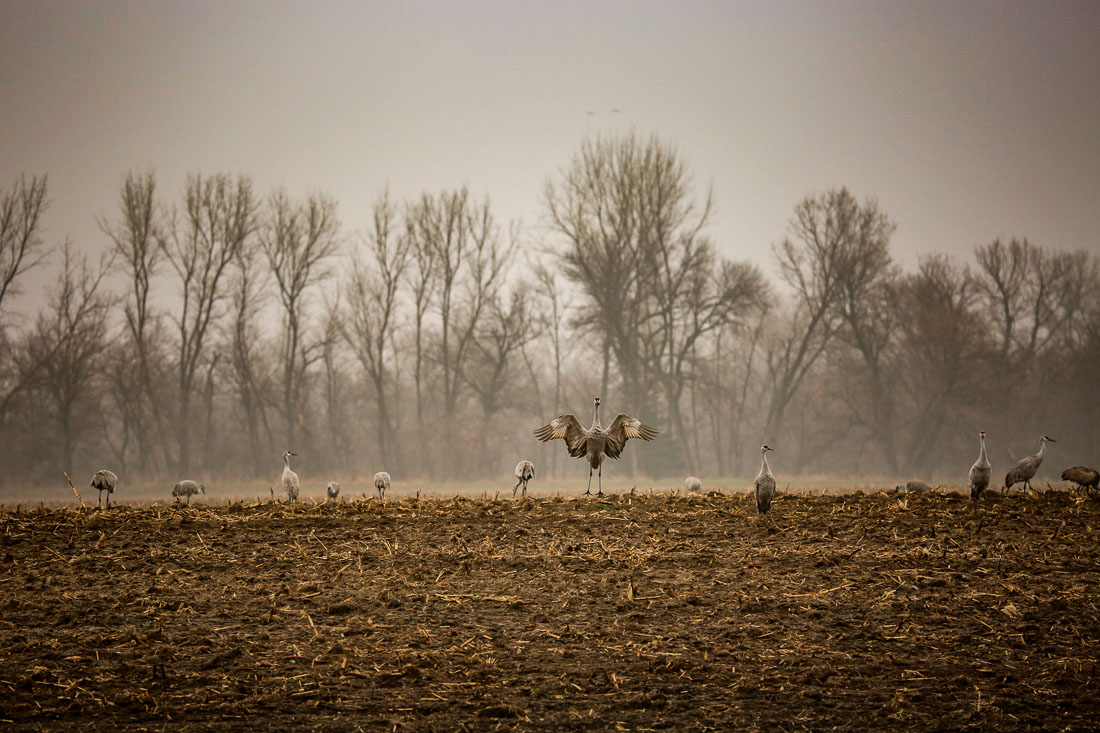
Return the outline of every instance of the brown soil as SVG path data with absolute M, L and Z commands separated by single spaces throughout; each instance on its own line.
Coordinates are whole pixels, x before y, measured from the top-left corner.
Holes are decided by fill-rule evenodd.
M 21 728 L 169 729 L 482 730 L 938 728 L 1093 728 L 1098 717 L 1100 502 L 1052 492 L 1036 497 L 994 497 L 976 511 L 963 496 L 785 496 L 761 519 L 748 496 L 619 496 L 606 499 L 371 501 L 323 506 L 246 505 L 113 508 L 109 511 L 42 510 L 0 515 L 0 718 Z

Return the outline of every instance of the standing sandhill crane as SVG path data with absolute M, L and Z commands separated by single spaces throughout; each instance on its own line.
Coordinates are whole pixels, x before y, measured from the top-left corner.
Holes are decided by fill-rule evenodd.
M 326 487 L 326 492 L 328 500 L 334 500 L 338 497 L 340 490 L 340 484 L 337 482 L 329 482 Z
M 375 486 L 378 491 L 380 499 L 385 499 L 385 492 L 389 489 L 391 480 L 390 473 L 382 471 L 374 474 L 373 481 Z
M 761 514 L 767 513 L 776 492 L 776 482 L 769 465 L 766 456 L 767 452 L 774 450 L 765 444 L 761 448 L 762 462 L 760 470 L 755 480 L 754 491 L 758 509 Z
M 298 501 L 300 484 L 298 474 L 291 470 L 289 457 L 298 455 L 288 450 L 283 453 L 285 466 L 282 474 L 282 484 L 287 494 L 288 501 L 292 503 Z
M 590 467 L 588 487 L 584 495 L 590 495 L 592 472 L 597 471 L 599 475 L 599 490 L 597 496 L 602 496 L 602 463 L 605 456 L 618 460 L 628 438 L 637 438 L 652 441 L 659 433 L 624 413 L 618 414 L 608 429 L 604 431 L 599 420 L 600 397 L 594 397 L 594 418 L 592 426 L 586 431 L 573 414 L 563 414 L 548 424 L 534 431 L 535 437 L 544 442 L 560 438 L 565 440 L 570 457 L 585 457 Z
M 1078 466 L 1065 469 L 1060 476 L 1064 480 L 1074 482 L 1080 490 L 1091 488 L 1096 491 L 1100 486 L 1100 474 L 1097 470 L 1082 466 Z
M 701 480 L 694 476 L 688 476 L 685 481 L 685 489 L 689 492 L 694 492 L 701 493 L 702 489 Z
M 112 471 L 105 469 L 97 471 L 90 483 L 91 487 L 99 491 L 99 504 L 102 505 L 103 499 L 103 491 L 107 491 L 106 508 L 110 509 L 110 495 L 114 493 L 118 480 L 117 475 Z
M 983 492 L 987 489 L 990 483 L 992 474 L 991 465 L 987 457 L 985 440 L 986 434 L 984 430 L 979 432 L 980 440 L 980 452 L 978 458 L 971 468 L 969 474 L 969 483 L 970 495 L 973 500 L 978 500 Z
M 932 491 L 932 487 L 928 484 L 919 480 L 911 480 L 902 485 L 897 485 L 896 490 L 902 493 L 911 494 L 915 494 L 928 493 Z
M 513 488 L 513 498 L 515 498 L 516 492 L 522 484 L 524 497 L 526 495 L 527 487 L 529 480 L 534 477 L 535 473 L 534 464 L 528 460 L 522 460 L 516 464 L 514 474 L 517 479 L 517 481 Z
M 194 495 L 201 493 L 205 496 L 205 486 L 192 480 L 183 480 L 176 484 L 172 491 L 172 495 L 178 504 L 181 496 L 186 496 L 188 505 L 190 502 L 190 498 Z
M 1034 477 L 1044 458 L 1046 442 L 1058 442 L 1048 436 L 1044 435 L 1040 439 L 1040 448 L 1037 454 L 1022 459 L 1016 462 L 1006 475 L 1004 490 L 1005 492 L 1017 483 L 1023 482 L 1026 490 L 1033 490 L 1029 481 Z

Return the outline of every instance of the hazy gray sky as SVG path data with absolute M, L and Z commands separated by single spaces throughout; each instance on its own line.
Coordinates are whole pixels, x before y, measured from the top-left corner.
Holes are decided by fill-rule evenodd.
M 296 195 L 320 188 L 336 197 L 347 229 L 366 229 L 370 204 L 387 184 L 399 198 L 461 185 L 490 196 L 498 216 L 539 224 L 542 187 L 587 134 L 634 130 L 673 142 L 695 173 L 701 191 L 713 184 L 717 209 L 711 232 L 725 253 L 770 264 L 770 245 L 782 237 L 794 204 L 805 195 L 846 184 L 858 197 L 875 196 L 898 224 L 894 250 L 907 265 L 922 251 L 968 250 L 997 236 L 1027 236 L 1040 245 L 1100 249 L 1100 2 L 555 2 L 57 2 L 0 0 L 0 184 L 7 188 L 20 172 L 49 174 L 52 205 L 45 222 L 52 242 L 67 236 L 89 251 L 105 246 L 95 217 L 115 213 L 119 186 L 127 170 L 155 167 L 162 190 L 177 195 L 188 171 L 247 173 L 263 194 L 280 183 Z

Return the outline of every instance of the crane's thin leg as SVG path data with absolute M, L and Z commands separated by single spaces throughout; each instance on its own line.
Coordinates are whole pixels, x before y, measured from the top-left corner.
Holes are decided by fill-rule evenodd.
M 527 487 L 527 483 L 526 479 L 523 483 L 523 490 L 522 495 L 525 499 Z
M 189 505 L 191 496 L 190 493 L 187 498 L 187 505 Z
M 522 482 L 522 478 L 516 482 L 516 483 L 513 488 L 513 498 L 515 498 L 517 490 L 518 490 Z M 526 487 L 524 485 L 524 494 L 525 492 Z
M 600 497 L 604 496 L 602 489 L 602 463 L 598 471 L 599 481 L 598 480 L 599 488 L 597 496 Z
M 103 503 L 102 494 L 102 489 L 100 489 L 98 498 L 97 507 L 98 508 L 102 509 L 102 501 Z
M 109 489 L 107 493 L 106 503 L 106 507 L 109 511 L 110 505 L 110 496 L 111 492 Z
M 590 465 L 590 470 L 588 486 L 585 493 L 584 492 L 584 496 L 590 496 L 591 494 L 590 488 L 591 486 L 592 472 L 592 468 Z

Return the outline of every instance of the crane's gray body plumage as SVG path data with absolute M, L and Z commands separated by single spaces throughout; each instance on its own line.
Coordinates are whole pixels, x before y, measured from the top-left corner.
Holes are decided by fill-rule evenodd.
M 329 500 L 334 500 L 338 497 L 340 490 L 340 484 L 337 482 L 329 482 L 326 487 L 326 493 Z
M 685 487 L 686 491 L 700 493 L 702 492 L 702 484 L 700 478 L 693 476 L 688 476 L 685 480 Z
M 522 484 L 523 490 L 523 495 L 525 497 L 529 480 L 534 477 L 535 473 L 534 464 L 528 460 L 522 460 L 517 463 L 514 474 L 517 479 L 516 483 L 513 488 L 513 499 L 518 489 Z
M 373 481 L 381 499 L 385 499 L 385 492 L 389 489 L 391 480 L 390 473 L 383 471 L 374 474 Z
M 980 430 L 980 452 L 978 458 L 971 468 L 969 474 L 969 487 L 971 498 L 977 500 L 990 484 L 992 476 L 992 469 L 986 453 L 985 432 Z
M 768 512 L 776 492 L 776 482 L 765 454 L 772 449 L 764 444 L 761 449 L 762 461 L 761 467 L 754 483 L 754 491 L 758 510 L 762 515 Z
M 602 464 L 605 457 L 619 459 L 628 439 L 635 438 L 651 441 L 660 433 L 625 413 L 618 414 L 606 431 L 601 425 L 599 419 L 600 400 L 597 396 L 594 400 L 594 419 L 591 427 L 585 430 L 573 414 L 564 414 L 532 432 L 542 443 L 560 438 L 565 441 L 570 456 L 586 459 L 590 468 L 589 483 L 585 495 L 589 495 L 593 470 L 599 473 L 599 490 L 597 496 L 602 496 Z
M 925 482 L 918 480 L 911 480 L 902 485 L 895 486 L 897 490 L 904 493 L 911 493 L 915 494 L 928 493 L 932 491 L 932 487 Z
M 172 495 L 178 503 L 180 498 L 186 496 L 188 505 L 192 496 L 201 493 L 205 496 L 205 486 L 192 480 L 184 480 L 177 483 L 172 491 Z
M 1077 484 L 1078 489 L 1085 489 L 1090 488 L 1094 490 L 1100 489 L 1100 472 L 1094 469 L 1083 466 L 1076 466 L 1064 470 L 1061 475 L 1062 479 Z
M 110 497 L 114 492 L 117 486 L 118 478 L 114 472 L 107 469 L 102 469 L 97 471 L 90 483 L 91 487 L 99 491 L 99 504 L 102 505 L 103 499 L 103 492 L 107 491 L 106 508 L 110 509 Z
M 284 468 L 281 479 L 285 491 L 289 502 L 293 503 L 298 501 L 300 485 L 298 474 L 291 470 L 289 458 L 296 455 L 288 450 L 284 452 Z
M 1037 454 L 1023 458 L 1015 463 L 1006 475 L 1004 488 L 1005 492 L 1017 483 L 1023 482 L 1026 490 L 1033 490 L 1029 482 L 1036 474 L 1042 463 L 1045 453 L 1045 442 L 1057 442 L 1053 439 L 1045 435 L 1040 438 L 1040 448 Z

